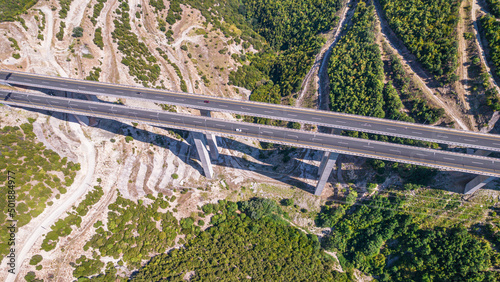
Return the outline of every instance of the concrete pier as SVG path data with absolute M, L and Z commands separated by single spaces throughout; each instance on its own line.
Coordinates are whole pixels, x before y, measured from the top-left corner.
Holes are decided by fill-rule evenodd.
M 217 160 L 219 156 L 218 148 L 217 143 L 216 136 L 213 134 L 206 134 L 206 137 L 210 152 L 210 154 L 213 160 Z M 211 117 L 211 112 L 208 110 L 200 110 L 201 115 L 204 116 Z
M 214 175 L 213 169 L 208 152 L 206 147 L 205 138 L 203 134 L 198 132 L 192 132 L 192 134 L 198 154 L 200 160 L 205 174 L 205 177 L 209 179 L 213 179 Z
M 497 177 L 490 176 L 478 175 L 477 177 L 472 180 L 468 183 L 466 185 L 464 190 L 464 194 L 472 194 L 476 191 L 495 179 Z
M 316 196 L 320 196 L 332 171 L 339 155 L 338 153 L 329 152 L 325 152 L 320 167 L 320 177 L 315 190 L 315 194 Z
M 486 176 L 482 175 L 478 175 L 478 176 L 465 185 L 464 194 L 472 194 L 490 182 L 496 178 L 494 177 Z M 485 150 L 478 149 L 476 150 L 471 148 L 467 148 L 467 153 L 470 154 L 478 155 L 483 156 L 487 156 L 493 152 Z

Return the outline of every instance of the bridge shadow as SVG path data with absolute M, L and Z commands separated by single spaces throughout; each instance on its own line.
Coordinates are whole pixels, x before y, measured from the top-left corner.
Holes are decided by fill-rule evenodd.
M 238 169 L 254 172 L 288 185 L 294 186 L 307 192 L 314 193 L 315 187 L 299 179 L 312 179 L 317 180 L 317 174 L 318 168 L 301 160 L 296 158 L 299 154 L 303 160 L 318 160 L 322 157 L 317 151 L 299 148 L 295 149 L 291 148 L 283 149 L 285 146 L 274 146 L 270 149 L 261 149 L 230 138 L 216 136 L 217 141 L 220 152 L 222 148 L 243 153 L 245 157 L 224 154 L 220 154 L 218 160 L 212 160 L 213 165 Z M 173 138 L 166 135 L 156 133 L 135 127 L 123 122 L 111 119 L 100 118 L 96 118 L 99 122 L 95 127 L 110 133 L 110 141 L 113 135 L 131 136 L 136 141 L 147 143 L 170 150 L 179 160 L 195 169 L 202 175 L 205 175 L 201 164 L 197 161 L 199 159 L 193 139 L 189 131 L 162 127 L 157 127 L 168 132 L 172 135 L 177 136 L 177 138 Z M 70 114 L 53 111 L 42 110 L 34 108 L 11 106 L 15 108 L 20 108 L 45 115 L 49 115 L 62 121 L 77 122 L 69 118 Z M 285 162 L 281 161 L 272 161 L 281 155 L 288 155 L 290 159 Z M 184 150 L 180 150 L 180 146 L 188 146 Z M 235 162 L 239 165 L 235 168 L 231 164 Z M 247 155 L 259 161 L 257 162 L 250 159 Z M 287 167 L 293 168 L 286 171 L 283 170 Z M 113 103 L 106 101 L 101 101 L 104 103 Z

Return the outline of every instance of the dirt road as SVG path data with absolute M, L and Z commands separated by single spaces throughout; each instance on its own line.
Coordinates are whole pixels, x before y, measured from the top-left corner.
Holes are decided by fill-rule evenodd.
M 319 95 L 318 105 L 322 105 L 320 104 L 322 93 L 321 95 L 322 87 L 319 85 L 323 77 L 327 77 L 327 68 L 324 66 L 328 64 L 328 59 L 333 48 L 341 37 L 342 32 L 352 16 L 354 11 L 355 5 L 353 5 L 354 0 L 349 0 L 344 6 L 340 14 L 339 24 L 331 37 L 327 39 L 327 41 L 322 48 L 315 58 L 314 64 L 306 75 L 302 83 L 302 89 L 298 96 L 296 106 L 298 107 L 302 106 L 302 104 L 312 82 L 312 81 L 319 86 L 314 95 Z

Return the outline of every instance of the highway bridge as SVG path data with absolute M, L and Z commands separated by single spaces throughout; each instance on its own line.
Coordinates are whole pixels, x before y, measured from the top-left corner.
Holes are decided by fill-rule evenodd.
M 333 153 L 338 153 L 419 165 L 482 175 L 486 177 L 500 177 L 500 160 L 495 158 L 430 149 L 376 141 L 322 133 L 304 131 L 235 121 L 231 121 L 203 116 L 198 116 L 147 109 L 114 104 L 82 100 L 0 89 L 0 95 L 1 103 L 16 106 L 111 119 L 144 123 L 152 125 L 186 130 L 223 136 L 237 137 L 282 144 L 331 152 L 330 159 L 326 158 L 322 164 L 323 168 L 331 166 Z M 206 149 L 201 143 L 200 138 L 195 137 L 195 141 L 207 178 L 211 177 L 211 167 Z
M 500 135 L 487 134 L 475 132 L 384 119 L 311 109 L 301 108 L 242 100 L 208 96 L 204 95 L 122 85 L 42 75 L 6 70 L 1 70 L 0 75 L 0 81 L 13 85 L 73 92 L 85 94 L 123 98 L 130 98 L 165 104 L 179 105 L 192 108 L 231 113 L 304 123 L 342 129 L 420 140 L 500 152 Z

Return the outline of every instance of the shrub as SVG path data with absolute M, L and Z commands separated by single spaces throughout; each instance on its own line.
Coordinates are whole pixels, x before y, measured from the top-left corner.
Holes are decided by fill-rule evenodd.
M 72 32 L 73 32 L 72 35 L 74 37 L 82 37 L 83 35 L 83 31 L 84 31 L 82 27 L 75 27 Z
M 280 203 L 284 206 L 292 206 L 294 203 L 293 199 L 282 199 Z
M 37 254 L 38 255 L 34 255 L 31 259 L 29 263 L 31 265 L 36 265 L 42 261 L 43 257 L 41 255 Z

